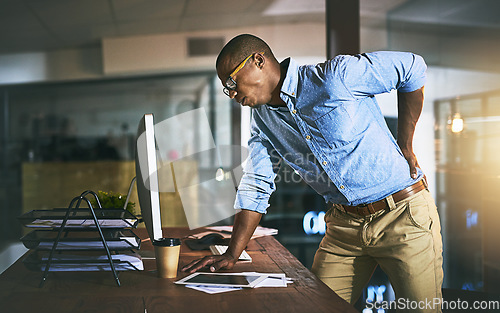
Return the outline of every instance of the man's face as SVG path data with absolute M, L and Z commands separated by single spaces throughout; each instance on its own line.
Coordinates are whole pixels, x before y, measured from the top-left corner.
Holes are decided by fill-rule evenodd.
M 267 85 L 264 56 L 259 53 L 255 53 L 238 65 L 231 64 L 227 58 L 220 63 L 217 69 L 218 76 L 221 81 L 226 93 L 230 98 L 234 98 L 239 103 L 244 106 L 254 107 L 268 103 L 271 99 L 271 93 Z

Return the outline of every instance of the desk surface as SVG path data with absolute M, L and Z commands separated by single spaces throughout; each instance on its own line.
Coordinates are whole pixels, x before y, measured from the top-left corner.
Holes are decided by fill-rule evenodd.
M 161 279 L 156 276 L 154 259 L 144 259 L 145 271 L 122 271 L 119 275 L 121 287 L 117 286 L 111 272 L 51 272 L 43 288 L 38 288 L 42 273 L 27 270 L 21 260 L 17 261 L 0 276 L 0 306 L 4 312 L 143 312 L 151 313 L 160 312 L 275 312 L 357 312 L 354 308 L 333 292 L 300 263 L 293 255 L 271 236 L 267 236 L 251 240 L 246 250 L 253 259 L 253 263 L 237 263 L 231 272 L 251 271 L 281 273 L 294 279 L 294 283 L 285 288 L 265 288 L 247 289 L 212 295 L 174 284 L 173 281 L 185 276 L 181 271 L 176 279 Z M 210 251 L 193 251 L 183 244 L 181 250 L 179 268 L 202 255 L 209 255 Z M 164 230 L 165 236 L 182 237 L 190 233 L 188 229 L 172 228 Z M 141 255 L 153 255 L 151 242 L 147 241 L 141 245 Z M 143 228 L 135 231 L 141 238 L 147 237 Z

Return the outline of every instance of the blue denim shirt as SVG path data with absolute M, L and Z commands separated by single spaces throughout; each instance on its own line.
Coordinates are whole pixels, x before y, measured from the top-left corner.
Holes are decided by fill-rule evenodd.
M 234 208 L 266 213 L 270 196 L 276 188 L 275 179 L 279 169 L 279 164 L 283 160 L 328 202 L 349 205 L 365 204 L 380 200 L 422 179 L 423 174 L 419 168 L 416 179 L 411 178 L 408 164 L 385 122 L 374 95 L 397 89 L 402 92 L 410 92 L 421 88 L 425 82 L 426 64 L 420 56 L 403 52 L 374 52 L 354 56 L 342 55 L 320 64 L 300 66 L 290 57 L 281 64 L 288 67 L 280 95 L 287 107 L 273 107 L 265 105 L 252 109 L 251 137 L 248 143 L 250 152 L 238 190 Z

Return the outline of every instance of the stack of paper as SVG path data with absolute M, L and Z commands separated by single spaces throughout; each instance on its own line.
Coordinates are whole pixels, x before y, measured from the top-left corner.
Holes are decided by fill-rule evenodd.
M 56 249 L 67 250 L 76 250 L 101 249 L 105 248 L 101 240 L 97 241 L 59 241 Z M 135 237 L 120 237 L 120 240 L 107 240 L 107 244 L 109 249 L 119 249 L 138 248 L 138 244 Z M 43 248 L 48 249 L 53 247 L 54 242 L 40 242 L 37 248 Z
M 89 255 L 75 255 L 59 254 L 53 256 L 49 271 L 112 271 L 106 255 L 93 256 Z M 114 255 L 111 255 L 115 269 L 116 271 L 133 270 L 137 269 L 140 270 L 144 270 L 142 259 L 138 254 L 118 254 Z M 41 271 L 45 270 L 45 268 L 48 257 L 42 257 Z
M 200 291 L 210 294 L 214 294 L 232 291 L 244 289 L 240 287 L 224 287 L 212 286 L 192 285 L 186 285 L 187 288 L 189 288 Z
M 277 229 L 269 228 L 258 226 L 254 233 L 252 237 L 252 239 L 264 236 L 276 235 L 278 234 L 278 230 Z
M 129 227 L 133 225 L 137 221 L 134 219 L 100 219 L 98 220 L 100 227 L 107 227 L 118 228 Z M 37 219 L 24 226 L 29 227 L 42 228 L 46 228 L 61 227 L 63 220 L 58 219 L 54 220 L 46 219 Z M 64 227 L 95 227 L 95 221 L 92 219 L 68 219 Z
M 266 278 L 252 288 L 269 287 L 287 287 L 288 284 L 293 283 L 293 279 L 286 277 L 284 273 L 270 273 L 248 272 L 243 272 L 240 274 L 253 274 L 266 276 Z M 238 287 L 215 286 L 197 285 L 192 285 L 188 284 L 186 287 L 207 293 L 214 294 L 232 291 L 240 290 L 244 288 Z
M 286 277 L 284 273 L 266 273 L 250 272 L 246 272 L 244 273 L 251 274 L 256 274 L 267 275 L 267 278 L 265 279 L 254 287 L 254 288 L 267 287 L 287 287 L 288 284 L 293 283 L 293 282 L 292 278 Z
M 226 252 L 226 251 L 228 248 L 228 246 L 222 245 L 212 245 L 211 244 L 210 249 L 213 255 L 221 255 Z M 250 262 L 253 260 L 252 259 L 248 253 L 244 250 L 243 251 L 238 260 L 239 261 Z
M 252 239 L 258 238 L 263 236 L 274 235 L 278 234 L 278 230 L 277 229 L 269 228 L 258 226 L 255 231 L 251 238 Z M 215 226 L 211 227 L 206 228 L 212 231 L 221 232 L 226 238 L 225 234 L 227 234 L 229 239 L 231 232 L 232 234 L 233 226 Z M 199 233 L 198 236 L 200 235 Z M 203 236 L 199 237 L 200 238 Z

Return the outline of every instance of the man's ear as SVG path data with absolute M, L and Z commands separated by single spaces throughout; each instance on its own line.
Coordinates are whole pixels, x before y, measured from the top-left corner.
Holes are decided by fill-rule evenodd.
M 254 61 L 256 65 L 259 69 L 262 69 L 266 61 L 263 55 L 264 54 L 259 53 L 255 53 L 254 56 Z

